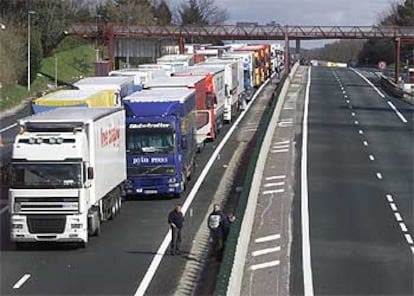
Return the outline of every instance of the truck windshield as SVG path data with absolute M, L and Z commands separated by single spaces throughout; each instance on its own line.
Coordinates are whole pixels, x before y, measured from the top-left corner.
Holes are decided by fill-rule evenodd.
M 22 189 L 28 188 L 33 189 L 69 188 L 81 188 L 82 184 L 82 172 L 80 163 L 32 163 L 12 163 L 11 170 L 12 183 L 11 188 Z
M 169 129 L 156 129 L 158 130 L 150 129 L 143 129 L 137 130 L 127 129 L 127 152 L 132 153 L 174 153 L 174 137 L 173 130 Z

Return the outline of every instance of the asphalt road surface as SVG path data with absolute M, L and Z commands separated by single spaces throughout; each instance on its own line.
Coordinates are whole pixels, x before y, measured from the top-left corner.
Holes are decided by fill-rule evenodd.
M 381 96 L 377 91 L 358 75 L 349 69 L 312 68 L 309 102 L 308 183 L 310 249 L 314 295 L 414 295 L 414 246 L 412 241 L 414 232 L 413 201 L 414 197 L 413 176 L 414 139 L 413 134 L 413 107 L 400 101 Z

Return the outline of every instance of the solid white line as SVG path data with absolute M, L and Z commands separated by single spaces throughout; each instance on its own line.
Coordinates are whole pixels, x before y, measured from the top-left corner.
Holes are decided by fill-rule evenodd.
M 286 190 L 282 189 L 277 189 L 275 190 L 267 190 L 262 192 L 263 195 L 265 195 L 277 193 L 282 193 Z
M 378 172 L 377 171 L 376 175 L 378 179 L 382 180 L 383 178 L 382 174 Z
M 254 257 L 267 254 L 280 251 L 281 249 L 281 248 L 279 245 L 278 247 L 268 248 L 260 250 L 254 251 L 252 252 L 252 256 Z
M 266 263 L 257 264 L 250 266 L 250 270 L 255 270 L 267 268 L 271 267 L 278 266 L 280 262 L 279 260 L 275 260 L 275 261 L 266 262 Z
M 395 203 L 390 203 L 390 206 L 393 211 L 398 211 L 397 207 Z
M 376 158 L 372 155 L 369 155 L 369 159 L 372 161 L 376 160 L 374 159 Z
M 265 178 L 266 181 L 275 180 L 282 179 L 286 178 L 286 175 L 281 175 L 277 176 L 270 176 Z
M 358 71 L 356 69 L 352 68 L 349 68 L 353 71 L 359 76 L 373 88 L 374 88 L 375 91 L 383 98 L 385 98 L 385 95 L 375 86 L 364 76 Z
M 284 182 L 278 182 L 274 183 L 268 183 L 264 185 L 264 187 L 268 188 L 266 187 L 282 186 L 286 183 Z
M 389 202 L 393 202 L 393 198 L 391 194 L 386 194 L 386 197 Z
M 363 135 L 364 134 L 363 130 L 359 130 L 359 134 Z
M 289 149 L 280 149 L 276 150 L 271 150 L 271 153 L 282 153 L 289 152 Z
M 388 104 L 395 112 L 401 120 L 402 121 L 405 123 L 409 122 L 407 120 L 400 112 L 391 101 L 386 102 L 388 103 Z
M 399 222 L 400 227 L 403 232 L 407 232 L 408 230 L 405 224 L 406 223 L 401 222 L 400 224 Z
M 280 239 L 281 235 L 279 234 L 273 234 L 275 235 L 271 235 L 263 237 L 262 237 L 255 239 L 255 243 L 259 243 L 268 242 L 273 240 Z
M 17 281 L 13 287 L 13 289 L 18 289 L 32 276 L 29 274 L 26 274 L 24 275 L 23 276 L 18 282 Z
M 18 125 L 16 122 L 15 124 L 13 124 L 4 128 L 0 130 L 0 134 L 1 133 Z
M 394 215 L 397 221 L 399 222 L 403 221 L 401 215 L 397 212 L 398 213 L 394 213 Z
M 301 170 L 301 201 L 302 247 L 302 260 L 304 283 L 304 296 L 314 296 L 313 281 L 311 259 L 310 230 L 309 232 L 309 215 L 308 192 L 308 174 L 307 176 L 308 160 L 307 152 L 308 146 L 308 123 L 309 103 L 310 97 L 311 69 L 309 68 L 307 85 L 306 85 L 304 109 L 303 121 L 302 140 Z
M 284 140 L 286 141 L 281 141 L 273 143 L 275 145 L 282 144 L 280 145 L 285 144 L 289 144 L 290 142 L 290 140 Z
M 368 142 L 367 141 L 363 141 L 363 145 L 366 146 L 368 146 Z
M 414 243 L 412 238 L 410 234 L 405 234 L 405 237 L 407 241 L 409 244 L 413 244 Z
M 8 211 L 8 206 L 3 207 L 0 211 L 0 215 L 1 215 L 5 212 Z
M 188 195 L 183 205 L 182 210 L 184 215 L 191 204 L 208 173 L 222 149 L 245 116 L 250 108 L 261 92 L 262 89 L 268 84 L 270 80 L 267 80 L 256 92 L 244 111 L 237 119 L 233 125 L 229 130 L 215 150 L 194 185 L 194 186 Z M 134 295 L 138 296 L 144 295 L 154 276 L 168 247 L 171 240 L 171 229 L 166 234 L 161 244 L 153 258 L 149 267 L 146 272 L 137 289 Z

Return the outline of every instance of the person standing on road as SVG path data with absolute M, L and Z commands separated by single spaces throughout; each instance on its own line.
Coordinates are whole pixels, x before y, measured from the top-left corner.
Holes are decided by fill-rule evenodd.
M 170 253 L 172 256 L 176 255 L 180 255 L 180 247 L 182 238 L 181 236 L 181 232 L 183 225 L 184 221 L 184 217 L 182 211 L 181 212 L 182 206 L 181 204 L 177 204 L 173 210 L 169 213 L 168 218 L 168 222 L 171 228 L 172 234 Z
M 208 218 L 208 227 L 212 233 L 214 253 L 219 257 L 222 255 L 224 244 L 224 240 L 227 233 L 228 225 L 228 221 L 226 216 L 221 210 L 220 205 L 215 204 L 213 210 L 210 214 Z

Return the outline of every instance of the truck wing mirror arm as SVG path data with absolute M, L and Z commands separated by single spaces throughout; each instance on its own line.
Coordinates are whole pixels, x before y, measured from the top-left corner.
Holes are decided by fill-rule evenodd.
M 90 180 L 94 179 L 94 171 L 93 167 L 88 167 L 87 170 L 87 179 Z

